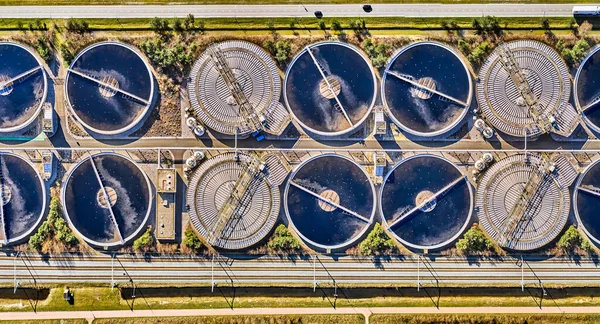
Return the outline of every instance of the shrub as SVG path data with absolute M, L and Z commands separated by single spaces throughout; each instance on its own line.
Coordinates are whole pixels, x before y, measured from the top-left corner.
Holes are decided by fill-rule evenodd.
M 182 20 L 179 18 L 175 18 L 173 21 L 172 28 L 174 31 L 181 32 L 185 29 L 184 28 Z
M 289 253 L 301 251 L 301 246 L 298 240 L 292 235 L 284 224 L 281 224 L 277 226 L 274 234 L 267 243 L 267 247 L 272 251 Z
M 373 229 L 363 241 L 359 245 L 359 250 L 362 255 L 377 255 L 392 252 L 397 248 L 393 241 L 385 232 L 380 223 L 376 223 Z
M 51 51 L 47 44 L 43 38 L 38 38 L 37 40 L 37 44 L 36 49 L 40 56 L 44 61 L 48 61 L 49 60 L 51 55 Z
M 60 49 L 60 53 L 63 59 L 65 65 L 69 66 L 73 60 L 74 59 L 74 55 L 66 44 L 61 44 L 59 48 Z
M 324 30 L 326 29 L 326 25 L 324 21 L 323 20 L 319 20 L 318 25 L 319 29 Z
M 335 20 L 334 19 L 331 23 L 331 29 L 335 31 L 341 31 L 342 29 L 342 27 L 339 21 Z
M 558 247 L 565 252 L 570 253 L 576 252 L 578 250 L 591 251 L 592 247 L 588 240 L 583 237 L 575 227 L 572 224 L 567 230 L 561 237 L 557 243 Z
M 87 21 L 81 19 L 73 18 L 69 18 L 66 23 L 66 27 L 67 31 L 82 34 L 86 32 L 89 32 L 89 25 Z
M 541 28 L 545 30 L 549 30 L 550 28 L 550 23 L 548 18 L 547 17 L 543 17 L 541 21 Z
M 140 47 L 148 57 L 152 63 L 162 68 L 172 68 L 176 66 L 185 66 L 194 62 L 194 54 L 197 48 L 196 44 L 187 45 L 182 43 L 170 44 L 166 44 L 159 38 L 146 40 L 140 43 Z
M 268 39 L 263 43 L 263 47 L 265 47 L 275 58 L 279 63 L 285 62 L 289 57 L 291 53 L 291 45 L 289 41 L 281 40 L 273 41 L 275 40 Z
M 159 33 L 163 33 L 169 30 L 169 23 L 167 19 L 163 18 L 156 17 L 152 19 L 150 23 L 150 27 L 154 32 Z
M 491 50 L 491 45 L 487 42 L 481 42 L 467 57 L 469 61 L 470 61 L 472 65 L 477 66 L 481 64 L 485 59 Z
M 376 68 L 380 68 L 384 66 L 388 59 L 391 54 L 391 49 L 390 45 L 386 43 L 382 43 L 374 44 L 371 38 L 367 38 L 362 42 L 362 46 L 365 51 L 371 60 L 373 64 Z
M 573 49 L 564 48 L 564 45 L 560 44 L 563 48 L 561 54 L 563 58 L 569 65 L 573 65 L 580 62 L 584 59 L 586 53 L 590 47 L 589 43 L 585 39 L 581 38 L 572 48 Z
M 459 39 L 458 44 L 457 43 L 458 48 L 463 54 L 467 56 L 471 53 L 471 49 L 469 43 L 462 39 Z
M 68 226 L 62 215 L 61 207 L 58 198 L 54 197 L 51 201 L 47 219 L 42 223 L 35 234 L 30 237 L 29 242 L 29 246 L 33 249 L 40 250 L 45 242 L 51 240 L 55 239 L 68 247 L 75 246 L 78 242 L 78 240 Z
M 152 248 L 153 247 L 154 247 L 155 242 L 151 226 L 148 226 L 147 230 L 138 238 L 134 241 L 133 246 L 136 251 L 139 251 L 146 252 Z
M 189 30 L 194 29 L 195 27 L 195 16 L 192 14 L 187 14 L 189 15 L 185 18 L 183 23 L 184 29 Z
M 204 247 L 204 245 L 189 225 L 185 230 L 184 234 L 184 238 L 182 242 L 183 245 L 191 249 L 196 252 L 200 250 Z
M 457 241 L 456 245 L 456 249 L 458 253 L 464 255 L 475 254 L 479 254 L 492 251 L 493 247 L 493 244 L 476 225 L 471 228 L 467 231 L 461 239 Z

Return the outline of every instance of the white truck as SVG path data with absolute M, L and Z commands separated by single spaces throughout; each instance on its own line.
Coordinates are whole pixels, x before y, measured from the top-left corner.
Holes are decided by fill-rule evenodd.
M 591 17 L 600 15 L 600 6 L 574 6 L 572 12 L 575 17 L 579 16 L 584 17 Z

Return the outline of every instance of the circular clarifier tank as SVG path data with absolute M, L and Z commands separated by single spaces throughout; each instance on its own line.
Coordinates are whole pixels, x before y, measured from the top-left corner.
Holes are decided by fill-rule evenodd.
M 582 116 L 587 125 L 597 132 L 600 132 L 600 104 L 600 80 L 598 76 L 600 75 L 600 47 L 595 47 L 588 55 L 580 65 L 575 77 L 574 86 L 575 102 L 578 108 L 583 112 Z
M 0 153 L 0 201 L 1 207 L 0 243 L 7 244 L 20 241 L 30 235 L 39 224 L 44 214 L 46 199 L 46 195 L 44 183 L 34 167 L 30 162 L 19 156 L 11 153 Z
M 291 225 L 302 238 L 309 244 L 317 248 L 328 250 L 340 249 L 348 247 L 361 237 L 368 229 L 373 220 L 375 212 L 375 189 L 367 174 L 358 164 L 346 157 L 333 154 L 326 154 L 313 157 L 305 161 L 292 173 L 286 185 L 284 196 L 285 211 Z
M 281 81 L 278 70 L 274 61 L 264 49 L 252 43 L 241 41 L 225 41 L 210 46 L 197 60 L 190 73 L 191 84 L 189 88 L 189 95 L 191 104 L 196 114 L 205 125 L 221 133 L 232 135 L 246 135 L 256 130 L 256 125 L 261 124 L 264 131 L 277 134 L 281 133 L 289 122 L 289 113 L 279 102 L 281 90 Z M 250 104 L 248 106 L 240 105 L 240 101 L 246 101 Z
M 503 133 L 517 137 L 525 137 L 525 130 L 528 136 L 537 136 L 544 131 L 531 114 L 524 94 L 533 102 L 537 102 L 541 114 L 559 118 L 561 107 L 568 103 L 571 89 L 570 76 L 566 64 L 559 54 L 551 47 L 541 42 L 530 40 L 518 40 L 499 45 L 488 57 L 480 69 L 479 76 L 480 80 L 477 84 L 477 101 L 488 122 Z M 529 87 L 530 91 L 520 91 L 515 82 L 519 77 L 527 81 L 522 84 L 524 90 Z M 519 73 L 514 73 L 512 78 L 509 69 L 516 71 L 514 64 L 518 67 Z
M 41 110 L 47 94 L 47 78 L 42 63 L 31 49 L 19 44 L 10 42 L 0 42 L 0 132 L 13 132 L 21 130 L 32 123 L 37 117 Z
M 144 228 L 150 213 L 152 200 L 150 183 L 144 172 L 131 160 L 123 156 L 112 153 L 101 153 L 89 156 L 81 161 L 72 168 L 63 187 L 62 193 L 65 215 L 75 231 L 86 241 L 95 246 L 116 246 L 124 244 L 133 238 Z
M 467 112 L 472 98 L 472 83 L 468 67 L 456 52 L 446 45 L 433 42 L 418 42 L 401 49 L 392 59 L 385 71 L 382 80 L 382 97 L 391 119 L 403 130 L 413 135 L 425 137 L 436 136 L 448 132 L 462 120 Z
M 477 191 L 477 207 L 479 221 L 488 234 L 501 246 L 513 250 L 533 250 L 541 247 L 552 241 L 564 227 L 569 216 L 570 202 L 568 184 L 562 183 L 562 179 L 569 178 L 569 172 L 563 172 L 563 165 L 552 166 L 558 170 L 549 171 L 552 164 L 547 164 L 542 156 L 535 154 L 517 154 L 505 158 L 493 164 L 480 179 Z
M 380 193 L 380 210 L 388 229 L 399 241 L 410 247 L 420 249 L 435 249 L 443 247 L 453 242 L 464 230 L 470 221 L 473 207 L 473 193 L 467 178 L 453 163 L 441 157 L 432 155 L 415 155 L 402 161 L 391 170 L 386 177 Z
M 596 244 L 600 244 L 600 214 L 597 212 L 600 207 L 600 160 L 598 160 L 587 167 L 583 174 L 577 180 L 573 197 L 575 214 L 579 223 L 590 239 L 592 239 Z
M 335 136 L 348 133 L 356 129 L 365 121 L 373 107 L 376 97 L 376 78 L 373 70 L 367 58 L 356 47 L 344 43 L 332 42 L 321 42 L 306 47 L 293 59 L 288 68 L 284 84 L 284 95 L 285 103 L 295 119 L 303 128 L 315 134 Z
M 257 243 L 266 237 L 276 223 L 280 208 L 280 193 L 278 185 L 272 183 L 269 177 L 271 173 L 277 173 L 273 166 L 267 161 L 263 170 L 254 169 L 256 172 L 247 186 L 238 186 L 240 192 L 233 192 L 239 184 L 238 180 L 248 171 L 255 167 L 260 165 L 258 158 L 242 153 L 224 153 L 211 158 L 199 166 L 190 178 L 187 194 L 187 203 L 189 207 L 190 219 L 195 228 L 208 243 L 217 247 L 230 250 L 247 248 Z M 234 194 L 242 198 L 235 202 L 229 198 Z M 231 207 L 231 212 L 227 213 L 227 206 Z
M 128 131 L 135 127 L 144 117 L 150 108 L 154 91 L 154 82 L 151 70 L 139 52 L 130 45 L 116 42 L 101 42 L 88 47 L 78 54 L 70 66 L 65 80 L 66 98 L 74 113 L 77 120 L 86 128 L 97 134 L 110 135 L 120 134 Z

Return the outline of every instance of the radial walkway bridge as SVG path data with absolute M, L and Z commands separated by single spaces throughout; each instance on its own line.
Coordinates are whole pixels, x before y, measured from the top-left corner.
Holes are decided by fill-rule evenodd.
M 0 91 L 4 90 L 7 87 L 9 87 L 16 83 L 20 82 L 26 79 L 33 74 L 38 71 L 41 70 L 41 66 L 37 66 L 16 76 L 9 79 L 5 81 L 0 82 Z
M 248 121 L 248 124 L 254 132 L 263 130 L 263 125 L 259 117 L 256 113 L 251 103 L 250 103 L 243 90 L 236 78 L 225 57 L 222 51 L 215 46 L 210 46 L 208 50 L 211 58 L 214 62 L 217 69 L 227 86 L 239 109 L 239 112 L 242 118 Z
M 207 240 L 209 244 L 214 245 L 222 236 L 228 224 L 234 218 L 241 217 L 246 209 L 251 203 L 254 190 L 252 185 L 257 182 L 265 167 L 265 163 L 255 156 L 250 156 L 234 185 L 231 188 L 231 193 L 219 211 L 216 221 L 210 230 Z
M 108 209 L 110 218 L 113 223 L 115 227 L 115 233 L 118 234 L 118 238 L 121 244 L 124 244 L 125 242 L 114 213 L 112 204 L 113 205 L 112 201 L 115 201 L 115 198 L 111 199 L 105 185 L 104 184 L 104 180 L 103 176 L 99 172 L 95 164 L 94 160 L 92 156 L 90 156 L 90 162 L 101 189 L 101 193 L 103 196 L 106 209 Z
M 4 212 L 4 200 L 8 198 L 6 197 L 5 196 L 5 192 L 4 187 L 5 181 L 1 166 L 2 164 L 2 158 L 0 155 L 0 228 L 1 226 L 0 235 L 0 244 L 4 243 L 8 241 L 8 238 L 6 230 L 6 222 Z
M 89 75 L 73 69 L 68 68 L 68 71 L 73 73 L 90 81 L 97 83 L 101 88 L 107 89 L 116 93 L 120 93 L 124 98 L 132 99 L 145 104 L 145 105 L 149 105 L 150 103 L 149 101 L 133 94 L 118 87 L 98 79 L 98 78 Z
M 444 93 L 424 84 L 417 82 L 413 76 L 400 73 L 393 71 L 389 70 L 385 72 L 413 86 L 426 92 L 434 94 L 440 97 L 440 100 L 451 102 L 466 107 L 469 105 L 467 103 L 449 95 Z
M 521 226 L 533 218 L 537 209 L 542 202 L 544 194 L 543 186 L 555 169 L 555 165 L 550 158 L 543 155 L 541 161 L 536 165 L 534 165 L 532 170 L 526 183 L 522 186 L 521 191 L 510 213 L 506 219 L 500 232 L 500 238 L 497 242 L 502 246 L 506 246 L 519 235 Z
M 554 117 L 545 114 L 543 105 L 541 105 L 533 91 L 523 71 L 517 62 L 510 48 L 504 43 L 500 43 L 498 46 L 498 55 L 499 53 L 501 63 L 510 76 L 519 94 L 522 96 L 531 116 L 534 120 L 542 132 L 547 133 L 554 129 L 553 122 Z

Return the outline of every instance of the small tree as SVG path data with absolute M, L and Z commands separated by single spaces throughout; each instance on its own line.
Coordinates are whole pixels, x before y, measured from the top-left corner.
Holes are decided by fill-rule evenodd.
M 319 20 L 318 25 L 319 29 L 324 30 L 326 29 L 326 25 L 324 21 L 323 20 Z
M 547 17 L 543 17 L 541 21 L 541 25 L 542 29 L 547 30 L 551 29 L 550 28 L 550 23 L 548 18 Z
M 134 241 L 133 246 L 136 251 L 146 252 L 150 250 L 154 246 L 155 242 L 154 236 L 153 235 L 151 226 L 148 226 L 147 230 L 138 238 Z
M 339 21 L 335 20 L 334 19 L 331 23 L 331 29 L 335 31 L 342 31 L 342 27 Z
M 200 251 L 204 246 L 204 245 L 200 240 L 191 227 L 189 224 L 184 233 L 184 240 L 183 238 L 182 244 L 187 247 L 196 252 Z
M 464 255 L 485 253 L 493 250 L 493 244 L 476 225 L 471 228 L 464 235 L 462 239 L 458 240 L 456 244 L 456 249 L 458 253 Z
M 591 251 L 592 247 L 588 240 L 583 237 L 575 227 L 572 224 L 567 230 L 561 237 L 557 243 L 557 246 L 565 252 L 569 253 L 573 253 L 578 250 Z
M 468 56 L 471 52 L 471 48 L 469 44 L 465 40 L 461 39 L 459 39 L 457 44 L 458 48 L 464 55 Z
M 154 17 L 150 22 L 150 27 L 154 32 L 159 33 L 163 33 L 169 29 L 169 23 L 167 19 L 160 18 L 158 17 Z
M 179 18 L 175 18 L 173 21 L 172 28 L 174 31 L 181 32 L 185 29 L 184 28 L 182 20 Z
M 54 197 L 51 201 L 47 219 L 42 223 L 35 234 L 30 237 L 29 242 L 29 246 L 33 249 L 41 251 L 45 243 L 52 240 L 56 240 L 68 247 L 72 247 L 78 243 L 78 239 L 74 235 L 66 223 L 62 215 L 61 207 L 58 198 Z
M 184 21 L 183 25 L 186 30 L 190 30 L 195 28 L 195 17 L 192 13 L 188 14 Z
M 393 241 L 385 232 L 380 223 L 376 223 L 373 229 L 363 241 L 359 245 L 359 250 L 362 255 L 378 255 L 392 252 L 396 250 L 396 246 Z
M 475 30 L 475 34 L 479 35 L 483 35 L 483 29 L 478 19 L 476 18 L 474 18 L 472 22 L 472 28 Z
M 284 224 L 281 224 L 276 227 L 274 235 L 267 241 L 267 246 L 271 251 L 290 253 L 297 252 L 301 250 L 301 246 L 297 239 L 292 235 Z
M 289 57 L 291 53 L 291 45 L 289 41 L 283 40 L 278 40 L 276 41 L 269 39 L 263 43 L 263 47 L 265 47 L 275 58 L 279 63 L 285 62 Z
M 488 54 L 491 50 L 491 45 L 487 42 L 481 42 L 468 56 L 469 61 L 475 66 L 477 66 L 481 64 L 487 56 Z

